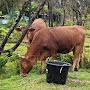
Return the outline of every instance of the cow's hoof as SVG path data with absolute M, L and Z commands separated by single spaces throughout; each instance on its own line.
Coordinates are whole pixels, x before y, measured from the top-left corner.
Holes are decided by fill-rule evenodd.
M 74 72 L 73 68 L 71 66 L 69 69 L 69 72 Z
M 26 74 L 20 74 L 21 77 L 26 77 L 28 75 Z
M 40 68 L 40 74 L 43 74 L 47 71 L 45 70 L 41 70 Z
M 76 69 L 75 67 L 74 71 L 78 71 L 77 67 Z

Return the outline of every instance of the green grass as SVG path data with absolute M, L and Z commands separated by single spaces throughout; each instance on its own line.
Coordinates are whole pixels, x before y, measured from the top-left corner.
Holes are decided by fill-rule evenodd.
M 11 78 L 0 80 L 0 90 L 90 90 L 90 69 L 89 71 L 85 70 L 81 70 L 78 72 L 69 72 L 68 77 L 68 79 L 65 85 L 64 85 L 49 83 L 46 82 L 46 76 L 45 74 L 41 75 L 37 72 L 30 72 L 28 76 L 24 78 L 23 78 L 18 75 L 16 76 L 12 76 Z
M 19 47 L 16 49 L 15 53 L 22 55 L 24 55 L 26 52 L 27 48 L 25 44 L 23 43 L 21 43 Z M 5 49 L 8 49 L 14 46 L 16 44 L 14 43 L 8 43 L 7 45 L 6 43 Z
M 49 83 L 46 82 L 46 76 L 45 74 L 41 75 L 39 74 L 39 70 L 34 68 L 28 75 L 27 77 L 23 78 L 18 75 L 12 76 L 8 77 L 10 78 L 5 78 L 1 80 L 0 81 L 0 90 L 90 90 L 90 69 L 81 69 L 77 72 L 69 72 L 68 77 L 67 83 L 64 85 Z M 84 53 L 86 57 L 87 55 L 89 61 L 90 58 L 90 37 L 87 36 L 90 36 L 90 31 L 88 30 L 87 29 L 87 34 L 85 42 L 85 49 Z M 25 44 L 21 44 L 15 52 L 16 53 L 22 55 L 24 55 L 26 51 L 27 48 L 26 48 Z M 6 45 L 5 49 L 7 49 L 13 46 L 13 45 L 15 45 L 10 43 Z

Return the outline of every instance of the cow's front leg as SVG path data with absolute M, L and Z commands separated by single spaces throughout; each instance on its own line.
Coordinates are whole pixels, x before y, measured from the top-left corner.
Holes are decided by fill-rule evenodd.
M 45 60 L 41 60 L 41 64 L 40 73 L 41 74 L 45 73 Z
M 45 63 L 46 59 L 48 56 L 48 52 L 44 52 L 43 54 L 42 52 L 41 59 L 40 57 L 41 63 L 40 74 L 43 74 L 45 71 Z

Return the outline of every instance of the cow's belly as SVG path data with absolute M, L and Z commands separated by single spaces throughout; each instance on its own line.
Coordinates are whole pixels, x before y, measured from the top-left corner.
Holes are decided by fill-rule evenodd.
M 59 53 L 65 54 L 70 52 L 74 49 L 72 48 L 70 49 L 61 49 L 56 52 Z
M 65 54 L 71 52 L 75 46 L 73 45 L 68 45 L 66 46 L 60 46 L 57 51 L 57 53 L 61 53 Z

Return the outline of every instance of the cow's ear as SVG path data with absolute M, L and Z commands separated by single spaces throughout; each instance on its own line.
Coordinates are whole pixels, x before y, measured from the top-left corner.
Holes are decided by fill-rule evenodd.
M 29 31 L 34 31 L 36 29 L 32 28 L 29 28 Z
M 25 56 L 20 56 L 21 59 L 25 59 Z
M 21 32 L 26 28 L 22 26 L 18 26 L 17 28 L 16 26 L 16 31 Z
M 16 27 L 16 29 L 15 30 L 19 32 L 23 31 L 22 30 L 21 27 Z

